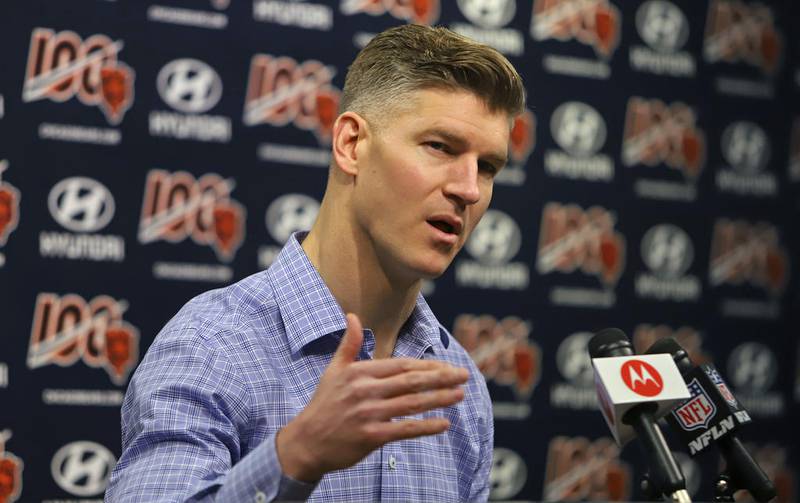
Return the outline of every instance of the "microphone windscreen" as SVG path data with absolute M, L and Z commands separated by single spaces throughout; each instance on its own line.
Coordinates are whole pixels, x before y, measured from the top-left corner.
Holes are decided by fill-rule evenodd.
M 687 373 L 691 372 L 694 366 L 685 349 L 672 337 L 665 337 L 654 342 L 644 354 L 670 354 L 675 362 L 682 375 L 686 376 Z
M 679 351 L 683 351 L 683 349 L 675 339 L 671 337 L 665 337 L 658 340 L 652 344 L 645 354 L 660 354 L 665 353 L 675 356 Z
M 631 343 L 623 331 L 617 328 L 608 328 L 602 330 L 594 335 L 587 344 L 588 352 L 592 358 L 598 358 L 616 356 L 623 356 L 633 354 Z

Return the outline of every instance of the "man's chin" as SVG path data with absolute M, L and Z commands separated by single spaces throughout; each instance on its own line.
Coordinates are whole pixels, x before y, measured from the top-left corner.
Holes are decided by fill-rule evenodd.
M 438 278 L 444 274 L 450 266 L 454 258 L 453 254 L 449 253 L 444 253 L 440 250 L 424 253 L 414 253 L 409 249 L 408 255 L 397 257 L 401 262 L 401 267 L 397 272 L 407 280 L 413 281 L 424 280 L 433 280 Z
M 435 280 L 442 276 L 446 270 L 445 268 L 444 270 L 432 272 L 426 272 L 420 275 L 420 279 L 423 280 Z
M 452 260 L 446 260 L 433 260 L 419 265 L 416 269 L 421 279 L 432 280 L 436 279 L 443 275 L 451 264 Z

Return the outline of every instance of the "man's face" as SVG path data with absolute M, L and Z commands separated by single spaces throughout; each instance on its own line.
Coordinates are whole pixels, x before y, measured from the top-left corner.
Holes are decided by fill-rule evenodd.
M 506 162 L 510 131 L 509 117 L 503 112 L 491 113 L 481 99 L 466 91 L 422 90 L 409 95 L 409 105 L 394 113 L 387 112 L 378 128 L 370 127 L 367 141 L 360 142 L 357 151 L 359 171 L 356 177 L 353 202 L 356 221 L 375 251 L 378 262 L 388 274 L 402 280 L 433 278 L 441 275 L 461 248 L 487 208 L 491 199 L 494 175 Z

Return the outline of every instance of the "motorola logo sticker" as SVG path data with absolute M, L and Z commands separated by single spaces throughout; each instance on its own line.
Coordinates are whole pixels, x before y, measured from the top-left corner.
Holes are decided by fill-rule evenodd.
M 777 373 L 777 362 L 773 351 L 763 344 L 756 342 L 749 342 L 737 346 L 731 354 L 728 363 L 728 375 L 732 384 L 740 391 L 750 394 L 756 394 L 768 391 L 774 383 Z
M 157 88 L 162 100 L 180 112 L 197 114 L 205 112 L 214 107 L 221 98 L 223 88 L 221 79 L 215 70 L 204 62 L 189 58 L 173 60 L 162 68 L 157 77 Z
M 556 355 L 556 360 L 557 366 L 562 376 L 576 386 L 591 387 L 594 381 L 594 373 L 587 347 L 588 340 L 593 336 L 588 332 L 577 332 L 565 338 L 559 346 Z
M 517 254 L 521 245 L 521 232 L 515 221 L 509 215 L 497 210 L 488 210 L 485 214 L 465 245 L 467 252 L 480 262 L 487 265 L 496 265 L 506 263 Z
M 663 378 L 654 366 L 643 360 L 628 360 L 622 364 L 620 371 L 624 384 L 632 391 L 640 396 L 651 397 L 659 395 L 662 391 L 664 387 Z
M 635 21 L 637 30 L 641 38 L 653 49 L 662 53 L 674 53 L 683 47 L 689 38 L 689 25 L 686 17 L 680 9 L 672 3 L 661 0 L 650 0 L 641 5 L 637 11 Z
M 748 121 L 738 121 L 728 126 L 723 132 L 721 139 L 722 154 L 726 161 L 738 172 L 746 174 L 756 174 L 766 166 L 770 156 L 770 142 L 765 132 L 760 126 Z
M 113 218 L 115 210 L 115 204 L 111 192 L 101 183 L 91 178 L 85 177 L 72 177 L 63 180 L 55 185 L 51 190 L 48 197 L 48 207 L 51 214 L 56 221 L 65 228 L 74 232 L 95 232 L 105 227 Z
M 77 441 L 68 444 L 59 449 L 52 458 L 51 471 L 54 481 L 65 491 L 75 496 L 84 497 L 99 495 L 105 490 L 116 460 L 113 454 L 105 446 L 89 441 Z
M 513 19 L 516 11 L 516 0 L 458 0 L 458 5 L 461 11 L 468 20 L 476 25 L 486 29 L 495 29 L 503 27 Z
M 661 224 L 653 227 L 644 235 L 641 245 L 641 255 L 646 265 L 656 276 L 666 279 L 671 279 L 683 276 L 692 264 L 694 256 L 693 245 L 688 235 L 680 228 L 670 224 Z
M 489 499 L 494 500 L 506 500 L 512 498 L 517 495 L 524 486 L 527 480 L 527 467 L 523 458 L 515 452 L 509 449 L 497 446 L 494 450 L 492 460 L 492 466 L 489 479 L 490 489 Z
M 552 115 L 550 125 L 553 138 L 563 150 L 576 157 L 588 157 L 595 153 L 604 145 L 606 138 L 606 125 L 600 114 L 592 107 L 584 103 L 571 101 L 560 105 Z
M 319 209 L 319 204 L 315 199 L 303 194 L 286 194 L 273 201 L 267 209 L 265 217 L 267 229 L 274 240 L 283 245 L 294 232 L 310 230 L 316 219 Z

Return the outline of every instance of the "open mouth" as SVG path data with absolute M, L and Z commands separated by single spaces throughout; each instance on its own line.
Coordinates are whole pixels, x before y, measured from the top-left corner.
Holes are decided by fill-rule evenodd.
M 428 220 L 428 223 L 443 232 L 449 234 L 456 234 L 454 227 L 450 224 L 444 221 L 440 220 Z

